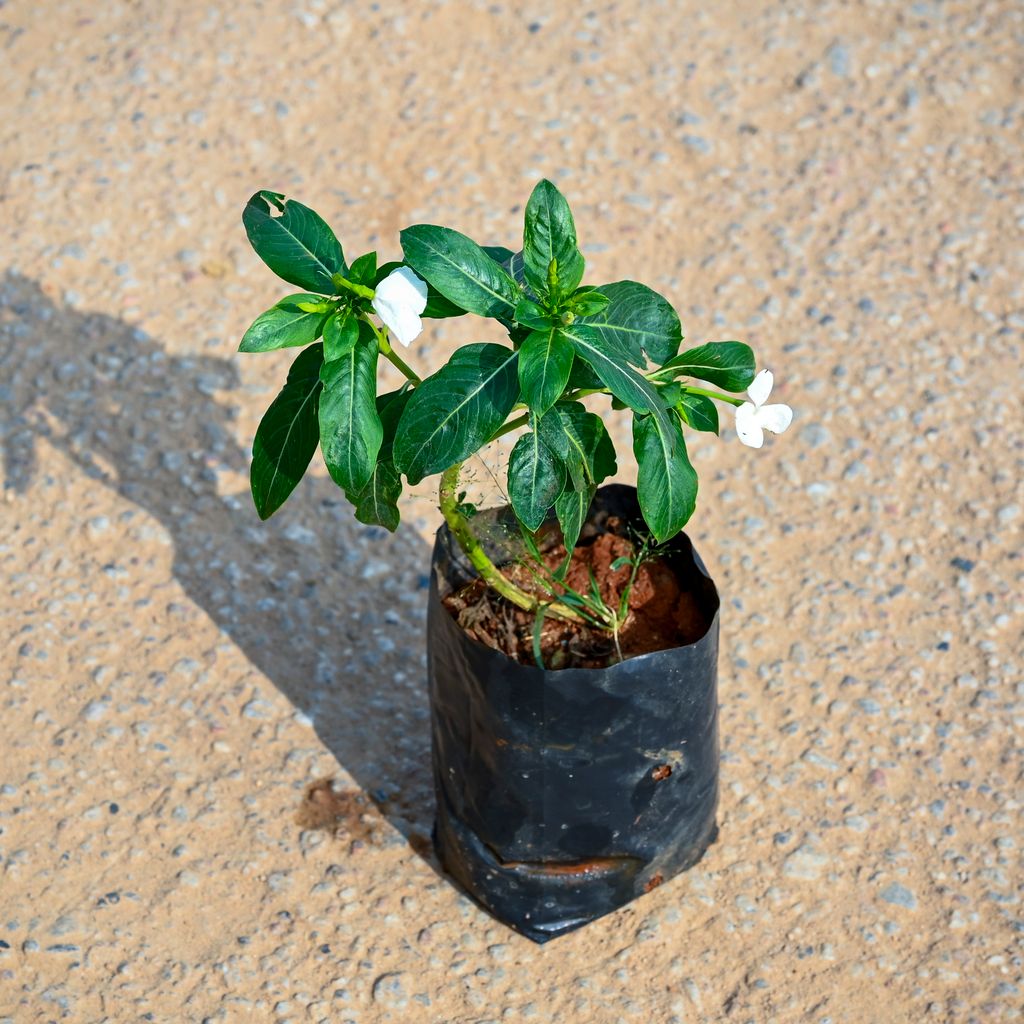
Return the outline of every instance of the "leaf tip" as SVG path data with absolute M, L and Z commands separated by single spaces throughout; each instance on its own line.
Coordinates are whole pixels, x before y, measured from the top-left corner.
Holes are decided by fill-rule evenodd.
M 265 502 L 260 500 L 254 493 L 253 496 L 254 506 L 258 516 L 261 521 L 267 521 L 273 514 L 278 507 L 272 506 Z

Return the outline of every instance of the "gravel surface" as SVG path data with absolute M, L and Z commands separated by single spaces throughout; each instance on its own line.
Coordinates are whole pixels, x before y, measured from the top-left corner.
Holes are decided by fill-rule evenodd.
M 1022 545 L 1022 45 L 1024 8 L 1013 0 L 703 4 L 289 3 L 255 6 L 139 3 L 0 3 L 0 445 L 4 483 L 0 505 L 0 1023 L 144 1021 L 486 1024 L 507 1020 L 644 1024 L 1020 1020 L 1024 1014 L 1021 889 Z M 285 292 L 247 247 L 239 213 L 256 187 L 285 191 L 324 213 L 353 257 L 371 247 L 393 259 L 400 227 L 420 221 L 452 224 L 483 242 L 514 243 L 530 187 L 550 175 L 572 200 L 593 283 L 636 276 L 674 301 L 690 341 L 749 339 L 797 414 L 793 429 L 758 452 L 703 434 L 691 446 L 703 489 L 690 531 L 723 593 L 721 838 L 698 867 L 613 915 L 541 948 L 493 923 L 446 881 L 426 848 L 432 813 L 422 644 L 428 543 L 439 517 L 428 485 L 413 489 L 395 537 L 357 524 L 321 466 L 271 522 L 259 524 L 247 492 L 248 445 L 290 357 L 234 354 L 247 323 Z M 326 776 L 365 796 L 336 836 L 295 824 L 306 785 Z M 423 369 L 487 327 L 432 323 L 408 357 Z

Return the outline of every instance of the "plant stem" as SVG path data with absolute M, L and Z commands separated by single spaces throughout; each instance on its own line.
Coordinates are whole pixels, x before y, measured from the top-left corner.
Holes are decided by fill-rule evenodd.
M 367 317 L 361 318 L 369 325 L 376 335 L 380 352 L 410 381 L 417 385 L 423 381 L 394 350 L 390 343 L 387 328 L 380 329 Z
M 608 394 L 610 393 L 607 388 L 595 388 L 593 389 L 579 389 L 566 396 L 566 399 L 577 399 L 596 394 Z
M 520 427 L 527 425 L 529 421 L 529 412 L 524 414 L 504 424 L 490 439 L 487 443 L 490 443 Z
M 439 491 L 439 501 L 440 509 L 450 530 L 471 563 L 488 586 L 517 606 L 528 611 L 537 611 L 542 603 L 539 599 L 528 594 L 513 583 L 495 566 L 472 531 L 469 520 L 459 511 L 458 484 L 462 463 L 458 463 L 444 472 L 441 477 Z M 546 613 L 575 622 L 583 622 L 582 618 L 568 606 L 556 601 L 547 606 Z
M 401 372 L 405 375 L 407 379 L 417 385 L 422 383 L 422 379 L 414 372 L 394 350 L 388 343 L 387 348 L 381 348 L 382 354 Z
M 744 399 L 723 394 L 694 386 L 684 385 L 683 390 L 689 393 L 701 395 L 722 401 L 735 406 L 743 405 Z
M 374 290 L 351 281 L 339 273 L 332 276 L 332 281 L 337 288 L 346 290 L 360 297 L 365 298 L 373 299 L 374 295 Z

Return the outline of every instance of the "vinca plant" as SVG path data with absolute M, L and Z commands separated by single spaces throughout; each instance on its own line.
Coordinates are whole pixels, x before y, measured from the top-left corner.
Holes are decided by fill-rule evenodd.
M 507 493 L 515 516 L 527 537 L 555 516 L 571 554 L 598 486 L 617 471 L 616 452 L 601 417 L 580 401 L 596 394 L 631 412 L 639 505 L 654 542 L 663 544 L 682 530 L 694 511 L 699 483 L 686 449 L 685 430 L 719 432 L 719 402 L 736 408 L 736 430 L 743 443 L 760 448 L 764 430 L 781 433 L 793 418 L 789 406 L 767 403 L 772 384 L 770 370 L 757 374 L 752 349 L 739 341 L 711 342 L 680 352 L 683 336 L 678 316 L 666 298 L 636 281 L 584 285 L 585 266 L 568 202 L 546 179 L 535 187 L 526 207 L 522 244 L 517 250 L 481 245 L 451 228 L 419 223 L 400 232 L 403 261 L 380 264 L 374 251 L 347 263 L 341 244 L 325 221 L 312 210 L 275 192 L 260 191 L 249 200 L 242 217 L 251 245 L 270 269 L 301 292 L 287 296 L 257 318 L 241 340 L 243 353 L 301 347 L 282 389 L 259 425 L 253 447 L 250 485 L 258 514 L 265 519 L 279 508 L 302 478 L 318 445 L 331 477 L 345 493 L 359 521 L 396 530 L 402 487 L 439 474 L 439 508 L 469 560 L 490 586 L 517 606 L 571 619 L 579 618 L 578 606 L 526 593 L 493 564 L 473 531 L 471 510 L 460 500 L 459 479 L 464 461 L 501 436 L 525 428 L 509 455 Z M 468 315 L 493 321 L 505 339 L 465 345 L 429 374 L 411 367 L 395 348 L 408 346 L 423 330 L 422 320 Z M 383 357 L 406 378 L 400 388 L 378 395 L 378 364 Z

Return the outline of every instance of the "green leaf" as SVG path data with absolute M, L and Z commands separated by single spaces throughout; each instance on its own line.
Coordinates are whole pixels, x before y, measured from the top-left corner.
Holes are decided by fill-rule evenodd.
M 529 335 L 520 348 L 518 370 L 523 399 L 534 413 L 541 415 L 553 405 L 563 393 L 567 384 L 574 356 L 573 345 L 555 328 L 550 326 L 545 330 L 537 330 Z
M 563 331 L 570 338 L 578 354 L 589 363 L 603 383 L 624 405 L 641 414 L 651 414 L 659 422 L 662 433 L 667 436 L 670 432 L 670 419 L 658 394 L 656 386 L 627 364 L 621 349 L 613 338 L 598 332 L 595 328 L 575 324 Z
M 566 464 L 574 487 L 579 491 L 586 483 L 599 484 L 617 471 L 614 446 L 601 418 L 576 401 L 564 401 L 558 403 L 538 421 L 538 428 L 544 441 Z
M 331 308 L 320 296 L 307 293 L 298 293 L 287 297 L 260 315 L 245 332 L 239 347 L 240 352 L 261 352 L 310 344 L 319 337 Z
M 397 503 L 402 491 L 402 483 L 392 458 L 393 441 L 398 422 L 412 393 L 406 384 L 400 390 L 377 397 L 377 409 L 382 424 L 383 438 L 374 469 L 368 482 L 362 489 L 347 495 L 354 505 L 356 520 L 371 525 L 379 525 L 394 533 L 400 522 L 400 514 Z
M 427 303 L 421 316 L 428 319 L 440 319 L 457 317 L 465 315 L 467 311 L 447 299 L 428 283 L 428 292 Z
M 262 419 L 254 438 L 250 482 L 253 499 L 259 517 L 265 521 L 284 503 L 303 475 L 316 449 L 319 436 L 317 425 L 318 402 L 322 386 L 318 375 L 323 362 L 323 346 L 315 345 L 301 352 L 291 366 L 284 386 Z
M 520 395 L 517 369 L 518 353 L 497 344 L 477 343 L 458 349 L 448 363 L 414 390 L 399 423 L 394 450 L 395 465 L 414 485 L 427 476 L 444 470 L 468 457 L 485 444 L 502 425 Z
M 590 610 L 588 603 L 584 598 L 573 591 L 566 589 L 564 593 L 560 594 L 558 598 L 559 603 L 568 605 L 586 615 Z
M 519 299 L 519 290 L 512 278 L 471 239 L 452 229 L 429 225 L 416 225 L 401 231 L 401 242 L 406 262 L 414 271 L 457 307 L 482 316 L 512 318 Z
M 481 246 L 483 252 L 491 259 L 500 265 L 504 265 L 510 261 L 514 255 L 513 250 L 503 246 Z
M 713 400 L 704 395 L 695 394 L 683 391 L 679 399 L 677 406 L 685 422 L 693 429 L 719 434 L 719 416 L 718 409 Z
M 331 277 L 336 273 L 346 274 L 347 270 L 341 245 L 326 222 L 312 210 L 293 200 L 286 200 L 282 194 L 261 189 L 251 197 L 243 213 L 243 223 L 252 247 L 268 267 L 282 279 L 309 291 L 331 295 L 336 290 Z
M 568 555 L 570 556 L 578 540 L 596 492 L 596 485 L 587 484 L 580 488 L 569 485 L 555 501 L 555 509 L 557 518 L 562 531 L 563 539 Z M 568 564 L 571 559 L 567 558 L 564 568 L 568 568 Z
M 550 181 L 542 180 L 535 187 L 527 204 L 524 221 L 523 254 L 526 280 L 538 295 L 547 296 L 549 265 L 555 259 L 560 295 L 569 294 L 575 290 L 582 279 L 585 267 L 584 259 L 578 248 L 574 221 L 567 201 Z
M 352 307 L 346 307 L 329 317 L 324 325 L 323 332 L 325 362 L 329 363 L 344 357 L 357 342 L 359 335 L 359 321 Z
M 552 326 L 552 316 L 540 305 L 524 295 L 520 300 L 515 311 L 515 318 L 516 322 L 532 330 L 546 330 Z
M 538 605 L 535 614 L 535 618 L 532 633 L 532 647 L 535 663 L 539 669 L 544 670 L 545 668 L 543 660 L 541 641 L 543 625 L 547 609 L 545 605 Z
M 675 381 L 670 381 L 658 386 L 659 397 L 666 408 L 672 408 L 678 405 L 684 392 L 683 385 Z
M 754 379 L 756 366 L 753 351 L 747 344 L 736 341 L 708 343 L 685 352 L 665 363 L 664 369 L 671 368 L 676 376 L 688 376 L 712 383 L 726 391 L 736 393 L 746 390 Z
M 657 541 L 664 542 L 682 529 L 693 513 L 697 492 L 697 475 L 689 461 L 679 421 L 673 417 L 669 421 L 668 433 L 664 432 L 658 421 L 653 416 L 635 416 L 633 422 L 633 448 L 638 467 L 638 499 L 644 518 Z
M 540 527 L 565 485 L 565 466 L 545 444 L 536 431 L 532 431 L 518 440 L 511 452 L 508 471 L 509 496 L 513 510 L 520 521 L 532 532 Z
M 525 276 L 525 267 L 522 251 L 514 253 L 502 264 L 503 270 L 512 277 L 517 286 L 519 297 L 525 297 L 536 303 L 537 296 L 527 284 Z M 516 347 L 522 344 L 531 329 L 517 324 L 514 319 L 503 314 L 497 318 L 509 333 L 510 338 Z
M 577 355 L 574 359 L 567 387 L 573 390 L 599 390 L 603 388 L 603 383 L 590 366 Z
M 324 387 L 319 406 L 319 423 L 322 454 L 332 479 L 347 492 L 359 492 L 370 479 L 383 438 L 383 429 L 376 405 L 376 369 L 378 354 L 377 342 L 368 324 L 360 323 L 360 340 L 341 358 L 324 364 L 320 372 Z
M 377 407 L 381 420 L 383 431 L 383 438 L 378 457 L 379 462 L 389 461 L 393 460 L 393 448 L 399 422 L 404 411 L 413 393 L 411 386 L 407 381 L 400 389 L 377 397 Z
M 607 308 L 596 315 L 584 317 L 581 321 L 598 331 L 603 338 L 627 354 L 630 362 L 638 366 L 645 366 L 644 353 L 660 365 L 675 355 L 682 340 L 682 328 L 677 314 L 668 301 L 648 287 L 633 281 L 623 281 L 599 286 L 598 291 L 610 299 Z
M 359 257 L 352 263 L 346 276 L 355 283 L 367 286 L 372 286 L 376 283 L 377 257 L 377 252 L 369 252 Z
M 374 275 L 372 283 L 372 287 L 376 287 L 395 270 L 406 265 L 401 261 L 390 261 L 379 266 Z
M 529 288 L 526 276 L 526 271 L 523 251 L 521 250 L 509 256 L 503 263 L 502 267 L 513 279 L 522 291 L 536 299 L 536 296 Z
M 392 462 L 376 464 L 369 480 L 363 488 L 350 497 L 355 507 L 355 516 L 357 520 L 368 525 L 379 525 L 392 532 L 396 531 L 400 523 L 400 514 L 397 503 L 402 491 L 401 479 Z
M 608 306 L 610 301 L 608 297 L 594 287 L 579 288 L 570 299 L 569 307 L 577 317 L 584 317 L 593 316 L 604 311 Z

